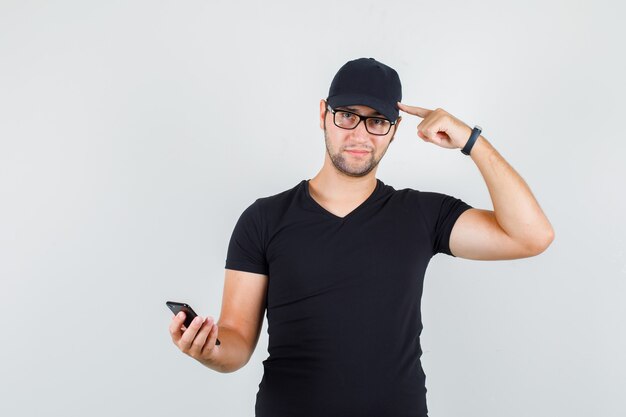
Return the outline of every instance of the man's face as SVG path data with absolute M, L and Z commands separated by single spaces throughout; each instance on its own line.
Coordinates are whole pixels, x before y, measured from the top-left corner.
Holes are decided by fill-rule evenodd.
M 386 152 L 394 136 L 401 119 L 400 116 L 397 122 L 385 136 L 374 135 L 368 132 L 363 120 L 353 130 L 343 129 L 335 125 L 333 121 L 333 113 L 326 109 L 326 102 L 322 100 L 322 113 L 325 142 L 328 155 L 332 163 L 337 170 L 349 176 L 360 177 L 367 175 L 376 167 Z M 351 105 L 349 106 L 338 106 L 336 111 L 345 110 L 364 116 L 377 116 L 384 117 L 371 107 L 360 105 Z M 362 152 L 349 152 L 353 150 Z

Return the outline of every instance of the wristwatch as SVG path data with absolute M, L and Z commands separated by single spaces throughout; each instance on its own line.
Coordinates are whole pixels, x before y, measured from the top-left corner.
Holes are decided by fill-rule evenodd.
M 462 153 L 466 155 L 470 155 L 470 152 L 477 139 L 480 135 L 480 134 L 482 130 L 481 126 L 475 125 L 467 142 L 461 151 Z

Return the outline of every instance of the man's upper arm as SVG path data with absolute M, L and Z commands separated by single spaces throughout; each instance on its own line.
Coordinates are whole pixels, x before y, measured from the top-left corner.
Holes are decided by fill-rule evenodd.
M 478 260 L 499 260 L 525 258 L 537 255 L 543 251 L 520 243 L 512 239 L 498 224 L 493 211 L 473 208 L 465 211 L 457 219 L 451 231 L 449 245 L 452 254 L 457 257 Z
M 248 359 L 252 354 L 257 344 L 262 326 L 266 304 L 266 293 L 268 282 L 268 276 L 263 274 L 235 270 L 225 269 L 225 276 L 223 296 L 220 316 L 218 325 L 230 328 L 237 332 L 247 343 L 249 350 Z

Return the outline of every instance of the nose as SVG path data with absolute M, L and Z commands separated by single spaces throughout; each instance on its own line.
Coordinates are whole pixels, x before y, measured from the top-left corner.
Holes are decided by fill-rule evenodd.
M 370 133 L 367 131 L 364 120 L 360 119 L 356 127 L 352 130 L 353 134 L 357 137 L 361 137 L 365 139 L 369 138 Z

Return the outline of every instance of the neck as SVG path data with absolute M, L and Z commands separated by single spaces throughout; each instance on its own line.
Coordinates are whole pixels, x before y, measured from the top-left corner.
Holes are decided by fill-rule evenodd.
M 311 194 L 324 201 L 340 204 L 350 204 L 354 202 L 360 202 L 372 194 L 376 187 L 377 181 L 375 175 L 376 169 L 370 171 L 367 175 L 360 177 L 352 177 L 336 170 L 333 165 L 331 170 L 325 165 L 316 176 L 309 180 L 309 190 Z

